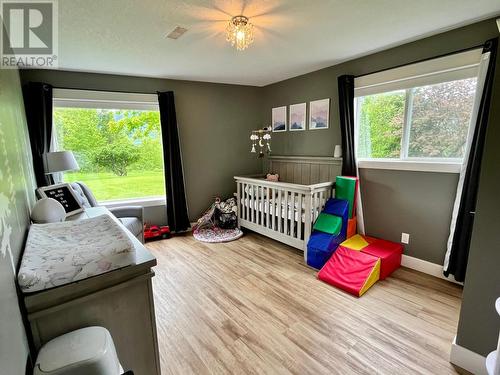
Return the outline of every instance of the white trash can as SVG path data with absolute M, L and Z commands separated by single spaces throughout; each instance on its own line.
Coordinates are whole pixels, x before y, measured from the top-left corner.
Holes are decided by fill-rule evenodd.
M 55 338 L 42 346 L 38 354 L 33 375 L 119 375 L 123 373 L 112 338 L 108 330 L 102 327 L 93 326 L 80 329 L 73 331 Z

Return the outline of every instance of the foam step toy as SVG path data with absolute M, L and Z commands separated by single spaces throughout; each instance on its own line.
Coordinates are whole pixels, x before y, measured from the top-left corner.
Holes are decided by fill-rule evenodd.
M 400 267 L 402 258 L 403 248 L 401 244 L 385 240 L 373 238 L 370 238 L 370 244 L 362 249 L 361 250 L 362 252 L 368 254 L 378 257 L 381 261 L 380 280 L 387 278 L 393 272 Z
M 356 199 L 358 188 L 358 177 L 338 176 L 336 178 L 335 192 L 335 196 L 337 199 L 346 200 L 349 202 L 349 211 L 348 218 L 350 219 L 354 217 L 356 205 Z
M 332 215 L 322 212 L 318 217 L 315 223 L 314 222 L 313 230 L 319 231 L 330 234 L 337 235 L 340 233 L 342 226 L 342 217 Z
M 319 279 L 329 284 L 337 287 L 349 293 L 359 297 L 365 293 L 379 278 L 380 272 L 380 259 L 375 256 L 358 251 L 351 250 L 340 245 L 317 275 Z
M 354 216 L 354 217 L 348 220 L 347 233 L 346 238 L 348 239 L 356 235 L 357 231 L 357 223 L 356 216 Z
M 313 268 L 320 269 L 328 260 L 339 245 L 339 244 L 346 240 L 348 215 L 348 201 L 331 198 L 326 202 L 325 207 L 314 224 L 312 232 L 307 245 L 306 263 Z M 340 223 L 340 231 L 337 230 Z
M 403 246 L 401 244 L 369 236 L 364 236 L 357 234 L 341 243 L 342 246 L 351 250 L 360 251 L 367 254 L 378 257 L 381 261 L 380 279 L 382 280 L 389 276 L 393 272 L 400 267 L 403 250 Z

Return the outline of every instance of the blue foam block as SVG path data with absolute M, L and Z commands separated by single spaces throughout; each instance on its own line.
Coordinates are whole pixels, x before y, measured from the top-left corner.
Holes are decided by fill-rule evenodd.
M 332 215 L 338 216 L 343 218 L 346 215 L 348 215 L 349 207 L 349 203 L 347 200 L 334 198 L 330 198 L 326 203 L 324 208 L 322 212 Z
M 309 266 L 319 269 L 326 263 L 337 248 L 342 242 L 346 240 L 349 208 L 349 204 L 347 200 L 338 199 L 334 198 L 330 198 L 326 203 L 323 212 L 329 214 L 341 217 L 342 219 L 342 225 L 340 233 L 337 235 L 333 235 L 317 231 L 312 232 L 307 245 L 307 257 L 306 261 Z

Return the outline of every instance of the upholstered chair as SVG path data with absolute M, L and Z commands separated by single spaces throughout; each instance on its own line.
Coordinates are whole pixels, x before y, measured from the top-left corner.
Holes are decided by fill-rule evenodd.
M 143 207 L 139 206 L 121 206 L 123 207 L 109 208 L 110 212 L 121 221 L 124 226 L 137 238 L 144 244 L 144 232 Z M 71 185 L 79 201 L 84 208 L 100 206 L 99 205 L 90 189 L 82 182 L 73 182 Z

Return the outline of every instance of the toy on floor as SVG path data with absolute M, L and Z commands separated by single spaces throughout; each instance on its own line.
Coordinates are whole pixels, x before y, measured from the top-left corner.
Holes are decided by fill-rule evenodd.
M 348 215 L 348 202 L 345 200 L 340 200 L 335 198 L 331 198 L 326 202 L 325 207 L 318 217 L 313 227 L 313 230 L 309 239 L 307 247 L 306 261 L 309 266 L 319 269 L 326 263 L 341 242 L 346 239 Z
M 318 278 L 323 281 L 346 291 L 358 297 L 365 293 L 379 278 L 380 272 L 380 259 L 374 256 L 358 251 L 354 251 L 344 247 L 340 246 L 334 253 L 330 259 L 318 273 Z
M 327 201 L 323 210 L 316 220 L 307 246 L 306 263 L 310 266 L 319 269 L 328 261 L 341 242 L 354 235 L 356 231 L 356 220 L 354 216 L 356 200 L 356 193 L 358 185 L 358 179 L 355 177 L 337 176 L 336 181 L 335 193 L 336 197 L 332 198 Z
M 337 287 L 359 297 L 369 289 L 376 281 L 385 279 L 394 271 L 400 267 L 403 249 L 402 244 L 367 236 L 363 236 L 358 234 L 343 242 L 333 254 L 318 274 L 319 279 L 329 284 Z
M 144 240 L 147 241 L 158 239 L 166 239 L 171 237 L 171 234 L 169 226 L 163 226 L 151 225 L 145 224 L 144 229 Z
M 227 242 L 235 240 L 241 237 L 243 233 L 237 226 L 237 218 L 236 214 L 237 206 L 236 201 L 233 197 L 225 201 L 221 201 L 220 198 L 216 198 L 214 203 L 209 208 L 202 216 L 193 227 L 193 235 L 196 240 L 203 242 L 215 243 L 220 242 Z

